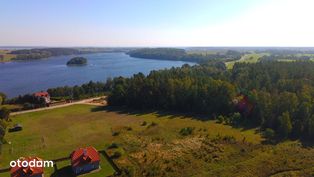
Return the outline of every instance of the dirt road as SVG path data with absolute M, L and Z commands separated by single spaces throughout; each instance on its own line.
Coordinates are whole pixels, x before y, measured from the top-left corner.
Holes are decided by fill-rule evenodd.
M 79 104 L 87 104 L 92 105 L 103 106 L 107 103 L 106 102 L 102 103 L 94 103 L 93 100 L 101 99 L 102 98 L 107 98 L 103 96 L 104 97 L 98 97 L 86 99 L 64 104 L 52 106 L 48 107 L 40 108 L 29 110 L 14 112 L 13 112 L 9 115 L 13 116 L 11 115 L 17 115 L 27 113 L 40 111 L 53 109 L 69 106 Z

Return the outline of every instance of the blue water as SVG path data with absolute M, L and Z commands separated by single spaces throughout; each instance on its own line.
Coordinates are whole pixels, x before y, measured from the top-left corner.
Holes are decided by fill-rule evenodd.
M 96 54 L 91 54 L 79 55 L 88 59 L 88 65 L 86 66 L 70 67 L 66 66 L 66 62 L 74 56 L 61 56 L 38 60 L 23 62 L 18 62 L 0 63 L 0 92 L 4 92 L 9 97 L 14 97 L 23 94 L 44 90 L 55 87 L 68 85 L 69 86 L 79 85 L 91 81 L 89 80 L 98 81 L 104 81 L 110 77 L 122 76 L 127 77 L 131 76 L 136 73 L 140 72 L 147 74 L 152 70 L 168 68 L 181 66 L 186 63 L 193 65 L 193 63 L 178 61 L 155 60 L 134 58 L 122 53 L 100 53 Z

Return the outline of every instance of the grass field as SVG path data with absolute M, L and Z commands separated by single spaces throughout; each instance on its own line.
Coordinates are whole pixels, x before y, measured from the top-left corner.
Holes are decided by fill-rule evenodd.
M 252 54 L 246 54 L 241 57 L 242 58 L 236 61 L 232 61 L 228 62 L 225 63 L 227 68 L 228 69 L 232 69 L 235 63 L 239 62 L 250 63 L 255 63 L 259 61 L 260 57 L 264 56 L 262 55 L 267 55 L 267 53 L 263 53 L 259 54 L 254 53 Z
M 314 149 L 310 147 L 304 147 L 298 142 L 286 142 L 275 145 L 263 144 L 263 138 L 257 133 L 257 129 L 240 129 L 217 123 L 204 117 L 177 115 L 160 112 L 139 112 L 115 110 L 87 105 L 75 105 L 57 109 L 19 115 L 12 117 L 13 123 L 21 123 L 24 127 L 23 131 L 12 133 L 7 133 L 5 139 L 12 144 L 4 144 L 0 161 L 0 168 L 7 167 L 9 162 L 21 156 L 35 155 L 47 159 L 54 159 L 67 156 L 77 147 L 93 146 L 100 150 L 104 149 L 112 143 L 117 144 L 118 148 L 113 148 L 106 151 L 111 155 L 119 151 L 122 156 L 114 160 L 121 168 L 126 169 L 134 176 L 272 176 L 282 176 L 295 174 L 295 176 L 310 176 L 314 174 Z M 88 175 L 88 177 L 102 177 L 113 173 L 113 170 L 103 158 L 100 172 Z M 189 135 L 183 136 L 180 132 L 185 127 L 191 127 L 193 131 Z M 68 162 L 57 163 L 58 169 L 68 166 Z M 46 176 L 50 176 L 54 172 L 51 168 L 45 170 Z

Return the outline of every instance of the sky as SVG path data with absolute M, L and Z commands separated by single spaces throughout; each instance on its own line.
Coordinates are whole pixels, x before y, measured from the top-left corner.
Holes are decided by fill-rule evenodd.
M 184 46 L 265 46 L 314 47 L 314 25 L 313 21 L 314 13 L 314 0 L 309 0 L 0 0 L 0 46 L 88 46 L 111 47 L 123 47 L 136 46 L 140 47 L 171 46 L 175 47 Z

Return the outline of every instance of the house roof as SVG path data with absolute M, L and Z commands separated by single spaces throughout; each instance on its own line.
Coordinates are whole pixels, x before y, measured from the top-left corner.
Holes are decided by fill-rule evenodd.
M 100 161 L 100 156 L 98 152 L 95 148 L 90 146 L 90 147 L 83 148 L 79 148 L 72 152 L 71 157 L 71 163 L 72 167 L 82 166 L 83 165 L 91 163 L 98 162 Z
M 40 92 L 38 92 L 34 93 L 34 96 L 39 97 L 48 97 L 49 95 L 49 93 L 44 91 Z
M 11 173 L 11 177 L 32 177 L 34 176 L 43 174 L 43 172 L 44 168 L 42 167 L 21 167 L 23 166 L 19 167 L 17 164 L 16 166 L 11 168 L 10 173 Z M 20 158 L 20 162 L 25 161 L 29 162 L 35 160 L 37 163 L 37 161 L 41 161 L 43 160 L 37 157 L 28 157 L 26 158 Z

